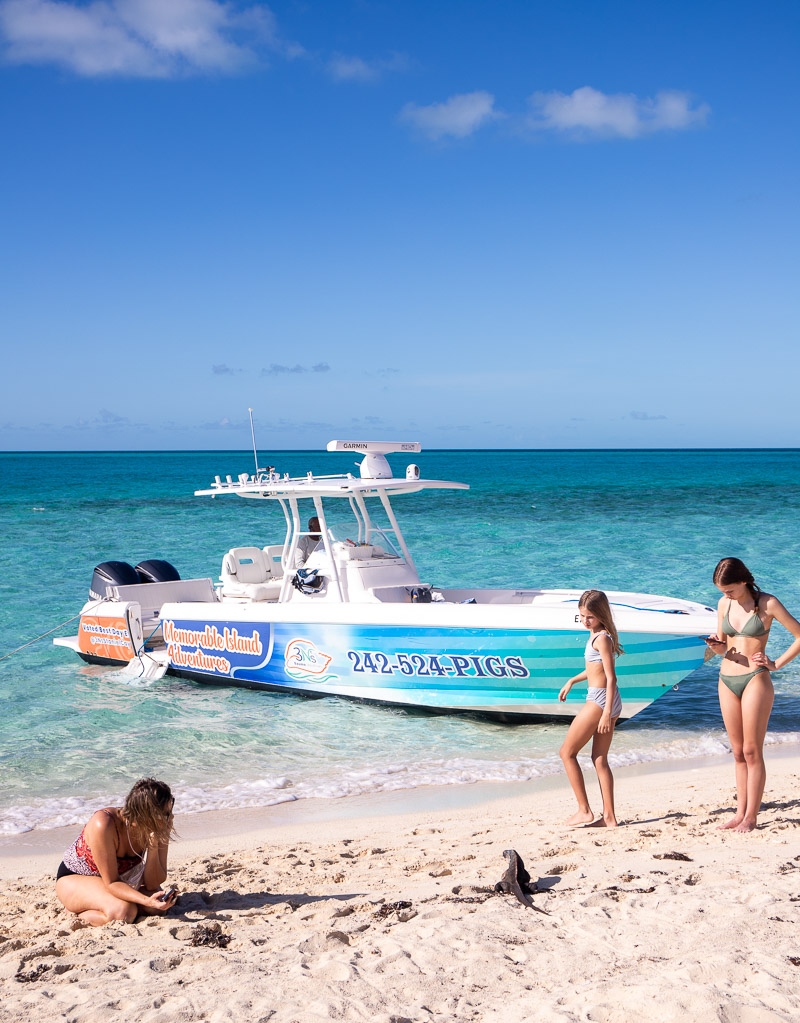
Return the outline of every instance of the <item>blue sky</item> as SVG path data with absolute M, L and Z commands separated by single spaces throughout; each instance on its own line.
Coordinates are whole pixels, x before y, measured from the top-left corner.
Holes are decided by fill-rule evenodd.
M 331 437 L 421 440 L 424 447 L 800 446 L 797 394 L 799 3 L 627 2 L 229 2 L 210 0 L 0 0 L 0 332 L 5 370 L 0 387 L 1 449 L 247 448 L 251 405 L 261 449 L 322 448 Z

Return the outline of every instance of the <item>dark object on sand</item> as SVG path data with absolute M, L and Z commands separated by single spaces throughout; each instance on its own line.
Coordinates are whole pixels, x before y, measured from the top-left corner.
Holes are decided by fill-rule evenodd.
M 495 886 L 495 891 L 514 895 L 520 903 L 529 908 L 538 909 L 531 900 L 530 895 L 536 892 L 536 886 L 531 886 L 531 879 L 522 859 L 514 849 L 507 849 L 502 853 L 508 862 L 508 866 L 500 881 Z
M 686 862 L 693 862 L 692 858 L 685 854 L 680 852 L 667 852 L 669 853 L 658 854 L 654 854 L 654 858 L 664 860 L 670 860 Z
M 20 967 L 14 978 L 16 981 L 24 983 L 37 981 L 50 969 L 50 965 L 42 963 L 29 972 L 24 972 Z
M 227 934 L 223 933 L 219 924 L 215 924 L 210 926 L 204 925 L 199 925 L 193 929 L 190 944 L 193 946 L 208 946 L 224 948 L 230 943 L 232 936 Z
M 393 903 L 386 903 L 379 908 L 373 915 L 378 919 L 385 919 L 393 913 L 399 914 L 412 908 L 412 901 L 401 900 Z

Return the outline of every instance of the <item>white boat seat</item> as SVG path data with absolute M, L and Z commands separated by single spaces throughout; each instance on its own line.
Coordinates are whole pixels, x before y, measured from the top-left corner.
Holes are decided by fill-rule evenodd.
M 256 547 L 241 547 L 229 550 L 223 558 L 221 575 L 222 597 L 235 597 L 258 601 L 278 598 L 281 588 L 281 568 L 263 549 Z
M 269 565 L 272 578 L 282 578 L 283 574 L 281 559 L 284 549 L 282 544 L 264 546 L 263 551 Z

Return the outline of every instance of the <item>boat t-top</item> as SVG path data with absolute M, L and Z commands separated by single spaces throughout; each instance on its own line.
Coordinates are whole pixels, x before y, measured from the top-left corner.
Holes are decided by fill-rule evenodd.
M 55 639 L 91 664 L 128 665 L 150 679 L 166 674 L 208 683 L 281 691 L 306 696 L 336 696 L 443 713 L 472 712 L 507 720 L 571 719 L 584 701 L 580 690 L 573 690 L 564 704 L 557 699 L 564 681 L 582 669 L 586 633 L 578 614 L 579 589 L 449 588 L 421 580 L 395 514 L 394 499 L 439 489 L 469 489 L 465 483 L 423 479 L 415 462 L 395 478 L 386 456 L 391 453 L 418 454 L 419 442 L 335 441 L 328 443 L 328 451 L 362 454 L 358 474 L 288 476 L 271 467 L 215 481 L 195 495 L 278 502 L 285 516 L 285 536 L 263 546 L 234 546 L 223 555 L 219 578 L 182 579 L 170 562 L 153 558 L 137 565 L 112 560 L 96 566 L 76 636 Z M 714 610 L 693 601 L 641 593 L 607 591 L 625 652 L 616 665 L 625 718 L 631 718 L 703 663 L 707 647 L 701 638 L 716 629 Z M 341 510 L 348 518 L 345 532 L 338 523 Z

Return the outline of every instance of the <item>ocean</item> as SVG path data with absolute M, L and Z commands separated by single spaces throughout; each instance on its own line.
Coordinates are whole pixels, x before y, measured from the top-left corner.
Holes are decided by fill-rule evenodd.
M 316 700 L 241 689 L 217 688 L 167 677 L 157 681 L 132 680 L 115 669 L 86 665 L 47 637 L 0 662 L 0 835 L 83 823 L 93 809 L 119 800 L 138 776 L 163 777 L 175 790 L 180 812 L 264 806 L 295 799 L 335 797 L 417 787 L 536 779 L 562 770 L 557 754 L 566 726 L 554 724 L 499 724 L 471 717 L 433 716 L 328 698 Z M 396 499 L 395 508 L 423 580 L 441 586 L 560 587 L 618 589 L 667 594 L 715 604 L 712 570 L 721 556 L 738 555 L 751 569 L 760 585 L 800 617 L 800 559 L 796 535 L 800 512 L 800 450 L 513 451 L 509 450 L 424 451 L 416 457 L 424 477 L 468 482 L 471 490 L 431 492 Z M 253 454 L 244 452 L 0 453 L 0 657 L 78 613 L 88 594 L 92 568 L 104 560 L 168 559 L 185 577 L 218 576 L 223 555 L 231 546 L 282 542 L 284 518 L 274 503 L 193 497 L 216 476 L 253 470 Z M 727 746 L 716 694 L 719 661 L 711 661 L 618 730 L 611 749 L 611 766 L 726 752 Z M 776 696 L 767 743 L 800 741 L 800 658 L 774 677 Z M 259 461 L 291 474 L 347 472 L 354 462 L 351 454 L 263 452 Z M 774 657 L 791 642 L 788 632 L 775 625 L 767 651 Z M 405 458 L 389 456 L 397 475 L 404 474 Z M 54 634 L 75 634 L 77 622 Z

